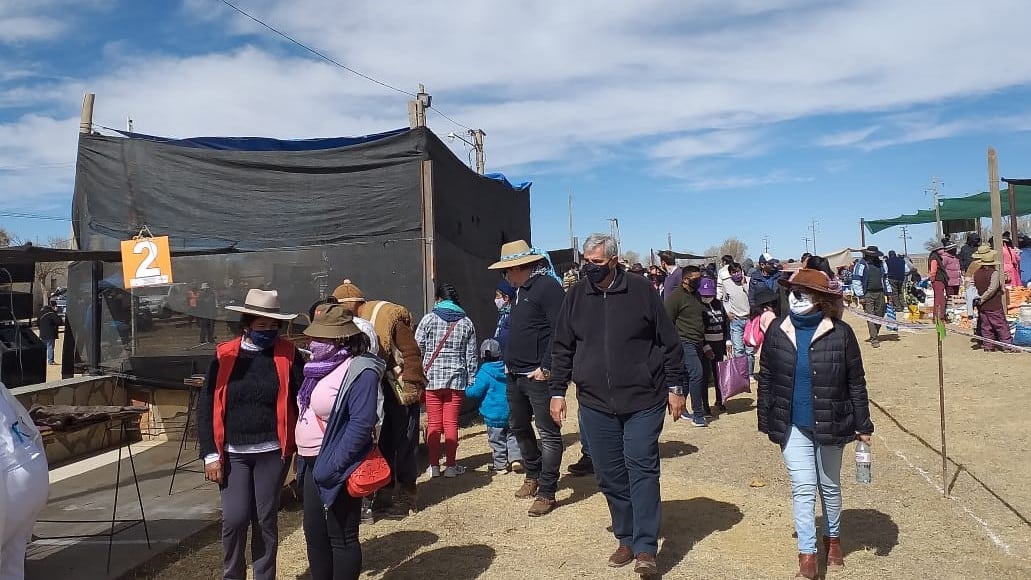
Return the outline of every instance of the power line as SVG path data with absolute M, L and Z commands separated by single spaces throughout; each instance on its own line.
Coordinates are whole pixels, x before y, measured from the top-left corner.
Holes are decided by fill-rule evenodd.
M 452 118 L 442 112 L 438 109 L 430 105 L 429 109 L 433 111 L 437 114 L 459 127 L 470 131 L 474 131 L 469 127 L 456 121 Z
M 319 51 L 295 39 L 287 34 L 268 24 L 231 3 L 227 0 L 221 0 L 223 4 L 256 23 L 278 35 L 305 50 L 332 64 L 353 74 L 384 87 L 412 97 L 417 97 L 416 94 L 396 87 L 360 72 L 339 62 Z

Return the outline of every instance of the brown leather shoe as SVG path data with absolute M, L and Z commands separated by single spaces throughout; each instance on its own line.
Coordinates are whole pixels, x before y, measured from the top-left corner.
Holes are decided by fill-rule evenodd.
M 614 553 L 610 557 L 608 561 L 608 566 L 616 568 L 626 566 L 634 560 L 634 555 L 632 549 L 628 546 L 620 545 Z
M 843 555 L 841 550 L 840 539 L 824 536 L 823 539 L 824 546 L 827 557 L 827 564 L 828 572 L 838 571 L 844 567 Z
M 516 490 L 515 497 L 521 499 L 527 499 L 535 497 L 538 489 L 538 480 L 536 479 L 526 478 L 519 490 Z
M 528 511 L 528 515 L 532 517 L 539 517 L 550 513 L 554 508 L 557 502 L 554 498 L 548 498 L 541 496 L 537 496 Z
M 640 575 L 650 577 L 658 574 L 658 569 L 655 555 L 644 553 L 640 553 L 636 555 L 636 564 L 634 570 L 635 573 Z
M 801 578 L 809 580 L 815 580 L 817 576 L 817 554 L 810 554 L 798 553 L 799 567 L 799 571 L 795 576 L 795 578 Z

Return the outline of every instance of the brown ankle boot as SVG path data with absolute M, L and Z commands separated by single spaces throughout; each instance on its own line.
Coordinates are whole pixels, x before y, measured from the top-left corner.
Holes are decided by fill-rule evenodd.
M 824 536 L 823 539 L 824 546 L 827 557 L 827 563 L 828 571 L 835 571 L 844 567 L 844 563 L 839 538 L 833 538 Z
M 799 553 L 798 557 L 799 563 L 799 571 L 795 576 L 795 578 L 801 578 L 809 580 L 815 580 L 817 573 L 817 554 L 809 554 Z

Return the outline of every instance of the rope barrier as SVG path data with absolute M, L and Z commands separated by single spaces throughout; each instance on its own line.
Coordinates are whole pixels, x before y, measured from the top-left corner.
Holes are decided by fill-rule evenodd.
M 849 306 L 848 311 L 856 317 L 866 321 L 884 325 L 898 326 L 899 331 L 914 333 L 926 331 L 935 331 L 935 326 L 931 324 L 894 320 L 873 315 Z M 953 325 L 947 325 L 948 332 L 973 339 L 977 341 L 999 347 L 1009 351 L 1031 353 L 1031 347 L 1023 347 L 980 336 Z

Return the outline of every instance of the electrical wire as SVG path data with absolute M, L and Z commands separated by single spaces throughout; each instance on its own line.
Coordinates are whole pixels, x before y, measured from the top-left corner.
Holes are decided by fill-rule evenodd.
M 334 65 L 351 73 L 381 86 L 412 97 L 417 97 L 416 94 L 396 87 L 360 72 L 339 62 L 319 51 L 301 42 L 243 10 L 227 0 L 221 0 L 225 5 L 247 18 L 305 50 Z
M 369 81 L 394 91 L 414 98 L 418 98 L 417 94 L 394 86 L 363 73 L 341 63 L 318 50 L 309 46 L 245 11 L 227 0 L 220 0 L 223 4 L 245 17 L 303 49 L 331 64 Z M 457 121 L 437 108 L 431 106 L 427 108 L 432 110 L 445 119 L 458 127 L 468 130 L 473 130 L 469 127 Z

